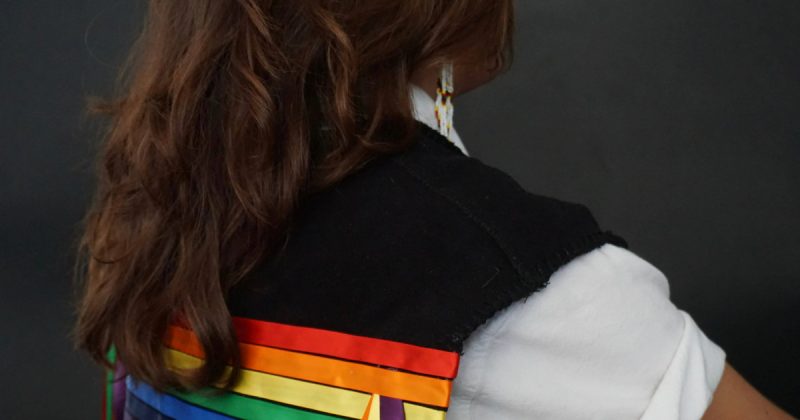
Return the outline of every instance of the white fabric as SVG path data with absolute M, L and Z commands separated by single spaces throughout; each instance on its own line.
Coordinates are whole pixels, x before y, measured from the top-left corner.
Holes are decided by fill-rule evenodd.
M 699 419 L 705 411 L 720 380 L 725 363 L 726 353 L 703 334 L 691 317 L 670 302 L 668 280 L 660 270 L 628 249 L 608 243 L 570 261 L 553 273 L 546 288 L 504 309 L 475 331 L 466 341 L 447 416 L 448 420 L 563 419 L 639 419 L 652 420 Z M 432 98 L 416 87 L 412 97 L 420 120 L 436 129 L 435 118 L 423 115 L 428 109 L 432 115 Z
M 411 92 L 413 108 L 415 118 L 438 131 L 438 123 L 434 114 L 435 104 L 434 99 L 429 96 L 424 90 L 412 84 Z M 460 148 L 465 155 L 469 155 L 460 137 L 453 126 L 451 130 L 450 141 Z

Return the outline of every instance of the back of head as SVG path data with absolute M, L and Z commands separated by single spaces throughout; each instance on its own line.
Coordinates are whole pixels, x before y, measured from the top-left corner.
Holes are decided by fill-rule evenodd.
M 409 148 L 413 124 L 409 95 L 409 80 L 416 69 L 455 60 L 466 65 L 492 59 L 506 62 L 511 46 L 512 0 L 193 0 L 189 2 L 151 0 L 141 34 L 128 57 L 116 98 L 93 102 L 89 110 L 109 116 L 97 168 L 98 186 L 79 245 L 76 273 L 84 282 L 75 334 L 76 344 L 102 363 L 112 344 L 130 373 L 160 389 L 170 385 L 202 387 L 224 377 L 226 363 L 239 367 L 238 349 L 225 299 L 228 290 L 285 240 L 286 229 L 303 197 L 337 182 L 375 156 Z M 171 317 L 182 315 L 199 337 L 207 362 L 189 377 L 180 377 L 164 366 L 162 338 Z M 236 380 L 236 369 L 226 382 L 229 386 Z

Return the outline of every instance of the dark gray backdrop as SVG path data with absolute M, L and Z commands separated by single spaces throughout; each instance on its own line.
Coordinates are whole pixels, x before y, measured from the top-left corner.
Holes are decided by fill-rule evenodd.
M 800 413 L 800 322 L 800 62 L 800 3 L 796 1 L 688 0 L 520 0 L 519 5 L 517 56 L 513 70 L 492 84 L 456 101 L 456 124 L 472 155 L 511 174 L 529 190 L 589 205 L 602 225 L 627 237 L 632 250 L 662 270 L 670 280 L 673 301 L 693 316 L 706 333 L 726 350 L 730 362 L 767 395 L 794 413 Z M 90 126 L 79 119 L 85 94 L 107 92 L 140 17 L 142 2 L 38 0 L 0 2 L 0 91 L 2 95 L 0 157 L 0 375 L 0 417 L 19 419 L 99 417 L 100 373 L 83 356 L 72 352 L 65 335 L 73 320 L 70 310 L 70 246 L 91 191 Z

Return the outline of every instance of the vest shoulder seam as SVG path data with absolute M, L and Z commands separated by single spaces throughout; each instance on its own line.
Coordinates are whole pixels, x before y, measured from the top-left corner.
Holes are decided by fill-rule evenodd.
M 518 279 L 522 279 L 523 275 L 521 269 L 516 261 L 511 257 L 512 254 L 508 248 L 487 223 L 479 218 L 468 209 L 468 207 L 455 198 L 435 187 L 423 177 L 399 159 L 393 159 L 393 162 L 397 163 L 403 170 L 432 193 L 442 198 L 457 209 L 482 231 L 487 235 L 498 248 L 514 270 L 515 275 Z

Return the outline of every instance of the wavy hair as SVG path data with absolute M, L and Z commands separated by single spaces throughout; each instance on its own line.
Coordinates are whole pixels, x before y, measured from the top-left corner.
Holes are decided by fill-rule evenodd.
M 215 383 L 234 386 L 240 369 L 239 351 L 225 297 L 229 289 L 285 242 L 294 212 L 306 196 L 333 185 L 377 156 L 402 151 L 412 145 L 414 124 L 408 91 L 411 72 L 423 65 L 471 55 L 495 56 L 507 64 L 511 49 L 513 8 L 510 0 L 150 0 L 143 26 L 120 72 L 115 94 L 109 99 L 88 98 L 87 114 L 106 116 L 97 163 L 97 186 L 76 244 L 77 320 L 72 335 L 77 348 L 87 351 L 95 361 L 111 368 L 105 354 L 113 345 L 129 373 L 161 390 L 169 386 L 196 389 Z M 181 316 L 197 334 L 207 361 L 197 369 L 180 375 L 166 367 L 161 339 L 174 316 Z

